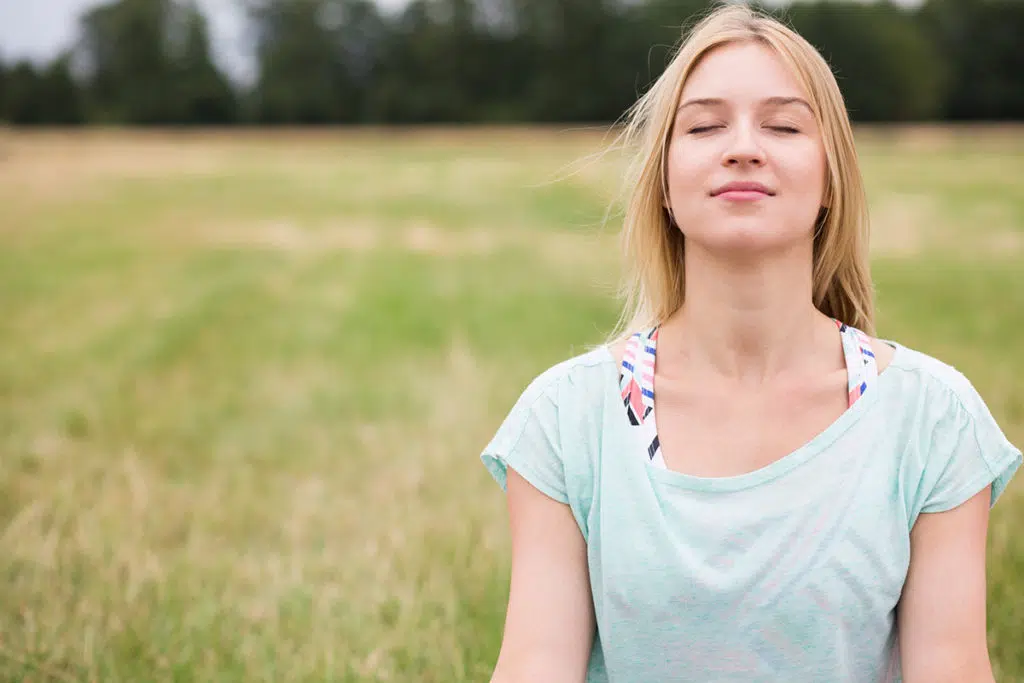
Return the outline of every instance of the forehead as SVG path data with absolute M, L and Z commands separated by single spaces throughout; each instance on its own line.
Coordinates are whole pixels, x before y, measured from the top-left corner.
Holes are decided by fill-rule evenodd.
M 716 47 L 704 54 L 693 67 L 683 87 L 681 99 L 698 98 L 716 98 L 730 101 L 761 100 L 774 97 L 806 97 L 805 91 L 789 67 L 773 48 L 756 41 L 731 43 Z

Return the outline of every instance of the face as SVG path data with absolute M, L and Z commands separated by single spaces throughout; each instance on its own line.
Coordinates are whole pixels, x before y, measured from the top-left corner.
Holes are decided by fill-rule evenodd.
M 826 174 L 826 157 L 817 123 L 802 88 L 771 48 L 754 42 L 724 45 L 706 54 L 691 72 L 680 97 L 667 157 L 668 204 L 688 243 L 694 242 L 708 250 L 723 253 L 757 253 L 811 243 L 815 222 L 822 205 Z

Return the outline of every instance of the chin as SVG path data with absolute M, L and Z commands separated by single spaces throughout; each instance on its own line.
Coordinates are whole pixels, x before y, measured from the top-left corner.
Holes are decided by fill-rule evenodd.
M 721 222 L 714 230 L 702 231 L 698 234 L 687 235 L 687 239 L 701 245 L 705 251 L 723 255 L 746 256 L 788 251 L 805 243 L 809 243 L 810 234 L 798 233 L 788 230 L 780 229 L 777 223 L 770 223 L 763 220 L 727 220 Z

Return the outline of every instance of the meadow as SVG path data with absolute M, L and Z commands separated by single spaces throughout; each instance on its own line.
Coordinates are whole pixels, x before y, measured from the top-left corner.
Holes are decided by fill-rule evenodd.
M 498 652 L 508 587 L 509 549 L 505 500 L 477 457 L 525 384 L 548 366 L 602 341 L 618 316 L 615 211 L 609 214 L 623 166 L 618 155 L 587 159 L 607 141 L 600 130 L 528 129 L 456 130 L 0 133 L 0 681 L 486 682 Z M 878 290 L 879 334 L 940 357 L 970 377 L 1015 445 L 1024 439 L 1024 127 L 858 129 L 858 141 L 873 213 L 873 266 Z M 1024 486 L 1019 475 L 992 513 L 989 546 L 989 646 L 998 680 L 1024 682 Z

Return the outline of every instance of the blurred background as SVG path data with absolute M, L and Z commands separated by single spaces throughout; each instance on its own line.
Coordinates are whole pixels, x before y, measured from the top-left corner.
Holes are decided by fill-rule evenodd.
M 0 116 L 15 124 L 269 124 L 614 121 L 662 69 L 684 23 L 707 6 L 704 0 L 121 0 L 43 0 L 30 4 L 6 0 L 0 7 Z M 1018 0 L 907 0 L 901 3 L 821 2 L 771 6 L 824 53 L 840 77 L 851 114 L 859 121 L 1006 120 L 1024 118 L 1024 5 Z
M 497 655 L 508 589 L 509 553 L 504 498 L 477 457 L 527 382 L 549 366 L 602 341 L 616 321 L 623 152 L 609 147 L 620 115 L 663 69 L 681 32 L 708 4 L 681 0 L 207 0 L 0 0 L 0 681 L 486 681 Z M 853 120 L 871 205 L 873 272 L 878 292 L 878 333 L 950 362 L 974 382 L 1012 442 L 1024 446 L 1024 4 L 1016 0 L 927 0 L 915 3 L 815 2 L 767 6 L 814 43 L 834 68 Z M 1024 681 L 1024 484 L 1015 480 L 993 511 L 989 543 L 989 644 L 998 681 Z

